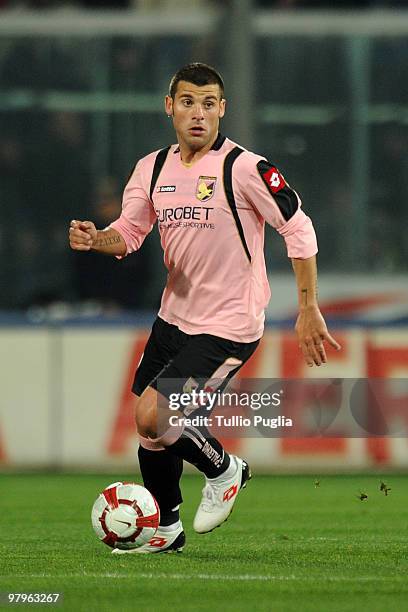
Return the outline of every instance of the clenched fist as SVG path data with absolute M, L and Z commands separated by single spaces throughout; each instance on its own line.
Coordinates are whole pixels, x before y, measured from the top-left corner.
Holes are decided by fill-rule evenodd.
M 75 250 L 82 251 L 89 251 L 96 241 L 97 237 L 97 230 L 93 222 L 89 221 L 84 221 L 72 220 L 70 224 L 69 233 L 69 237 L 70 247 Z

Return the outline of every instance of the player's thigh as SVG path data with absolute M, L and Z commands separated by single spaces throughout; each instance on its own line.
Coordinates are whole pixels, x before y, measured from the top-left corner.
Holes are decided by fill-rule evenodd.
M 241 343 L 206 334 L 190 336 L 188 342 L 184 345 L 173 359 L 157 376 L 149 385 L 155 389 L 162 395 L 168 398 L 173 393 L 189 392 L 193 389 L 205 389 L 214 391 L 222 389 L 251 356 L 259 345 L 259 340 L 249 343 Z
M 155 379 L 158 375 L 174 358 L 188 340 L 188 336 L 182 332 L 175 326 L 169 324 L 158 317 L 153 324 L 151 333 L 145 347 L 144 353 L 136 371 L 132 388 L 133 393 L 139 398 L 151 381 Z

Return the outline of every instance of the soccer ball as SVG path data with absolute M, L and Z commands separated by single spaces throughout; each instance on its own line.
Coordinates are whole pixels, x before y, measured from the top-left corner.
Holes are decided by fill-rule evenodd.
M 93 527 L 99 539 L 112 548 L 128 549 L 137 548 L 147 543 L 154 535 L 159 525 L 160 513 L 158 505 L 154 497 L 147 489 L 140 485 L 128 482 L 115 482 L 104 489 L 95 502 L 92 509 L 91 518 Z

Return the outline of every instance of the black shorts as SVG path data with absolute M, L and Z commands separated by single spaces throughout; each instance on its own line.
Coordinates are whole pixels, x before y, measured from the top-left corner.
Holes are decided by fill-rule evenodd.
M 193 381 L 195 388 L 199 387 L 204 388 L 212 387 L 211 381 L 216 381 L 216 390 L 222 390 L 226 385 L 228 381 L 252 355 L 259 344 L 259 340 L 249 343 L 241 343 L 207 334 L 188 335 L 181 331 L 174 325 L 168 323 L 158 317 L 154 323 L 141 361 L 136 372 L 132 390 L 139 397 L 147 386 L 153 387 L 168 398 L 171 393 L 182 393 Z

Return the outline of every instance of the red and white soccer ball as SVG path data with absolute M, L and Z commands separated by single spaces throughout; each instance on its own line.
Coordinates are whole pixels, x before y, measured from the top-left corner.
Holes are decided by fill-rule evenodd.
M 95 502 L 92 509 L 91 518 L 93 527 L 99 539 L 112 548 L 128 549 L 137 548 L 147 543 L 155 534 L 159 524 L 160 514 L 158 505 L 154 497 L 147 489 L 140 485 L 128 482 L 115 482 L 104 489 Z

